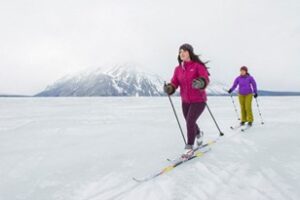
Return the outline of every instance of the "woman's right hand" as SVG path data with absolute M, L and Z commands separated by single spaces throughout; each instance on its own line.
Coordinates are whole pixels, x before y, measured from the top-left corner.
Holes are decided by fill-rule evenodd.
M 164 88 L 164 92 L 168 95 L 170 95 L 174 94 L 176 89 L 175 88 L 171 83 L 167 83 L 169 84 L 165 84 L 163 90 Z

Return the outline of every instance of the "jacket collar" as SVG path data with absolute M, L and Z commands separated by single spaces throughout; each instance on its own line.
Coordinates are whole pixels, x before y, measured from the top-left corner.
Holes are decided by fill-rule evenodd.
M 248 78 L 250 76 L 247 74 L 245 75 L 240 75 L 241 78 Z
M 190 68 L 188 67 L 192 66 L 194 62 L 192 61 L 184 61 L 182 64 L 183 69 Z

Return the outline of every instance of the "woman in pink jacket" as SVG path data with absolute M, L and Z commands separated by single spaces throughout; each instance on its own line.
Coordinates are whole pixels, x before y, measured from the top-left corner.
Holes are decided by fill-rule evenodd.
M 193 47 L 188 44 L 184 44 L 179 48 L 179 52 L 178 59 L 179 65 L 175 68 L 173 78 L 172 76 L 171 82 L 164 86 L 164 91 L 169 95 L 174 94 L 177 88 L 180 87 L 180 93 L 182 101 L 182 108 L 185 120 L 186 120 L 187 136 L 188 139 L 183 156 L 184 157 L 189 157 L 194 154 L 193 147 L 194 143 L 197 137 L 197 142 L 196 142 L 198 146 L 202 145 L 203 134 L 200 130 L 196 122 L 204 110 L 206 106 L 207 96 L 205 90 L 209 82 L 209 74 L 205 65 L 194 52 Z

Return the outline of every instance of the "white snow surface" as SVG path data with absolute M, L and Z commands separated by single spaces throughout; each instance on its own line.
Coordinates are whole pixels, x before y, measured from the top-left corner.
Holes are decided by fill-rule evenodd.
M 139 184 L 132 180 L 132 177 L 142 178 L 156 172 L 169 164 L 165 159 L 177 157 L 182 151 L 184 145 L 167 97 L 144 98 L 126 97 L 106 97 L 102 98 L 0 98 L 0 200 L 96 200 L 120 199 L 149 200 L 241 200 L 300 200 L 300 97 L 260 97 L 259 101 L 266 125 L 259 125 L 260 120 L 254 102 L 253 107 L 256 120 L 255 126 L 245 133 L 230 130 L 230 126 L 236 123 L 236 117 L 229 97 L 210 97 L 208 102 L 225 135 L 213 146 L 211 151 L 203 156 L 178 167 L 168 173 L 148 182 Z M 218 138 L 218 132 L 208 112 L 206 110 L 197 123 L 205 133 L 205 141 Z M 180 99 L 177 97 L 173 99 L 183 127 L 185 127 L 180 107 Z

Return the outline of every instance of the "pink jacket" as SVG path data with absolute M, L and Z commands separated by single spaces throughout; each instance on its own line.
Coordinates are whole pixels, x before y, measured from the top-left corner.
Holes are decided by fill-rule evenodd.
M 193 61 L 188 61 L 190 62 L 184 62 L 183 64 L 176 67 L 174 73 L 171 83 L 176 89 L 180 86 L 180 93 L 182 101 L 186 103 L 205 102 L 207 101 L 207 96 L 205 90 L 201 90 L 192 88 L 192 84 L 193 80 L 197 78 L 202 77 L 206 79 L 207 83 L 209 83 L 208 71 L 204 65 Z

